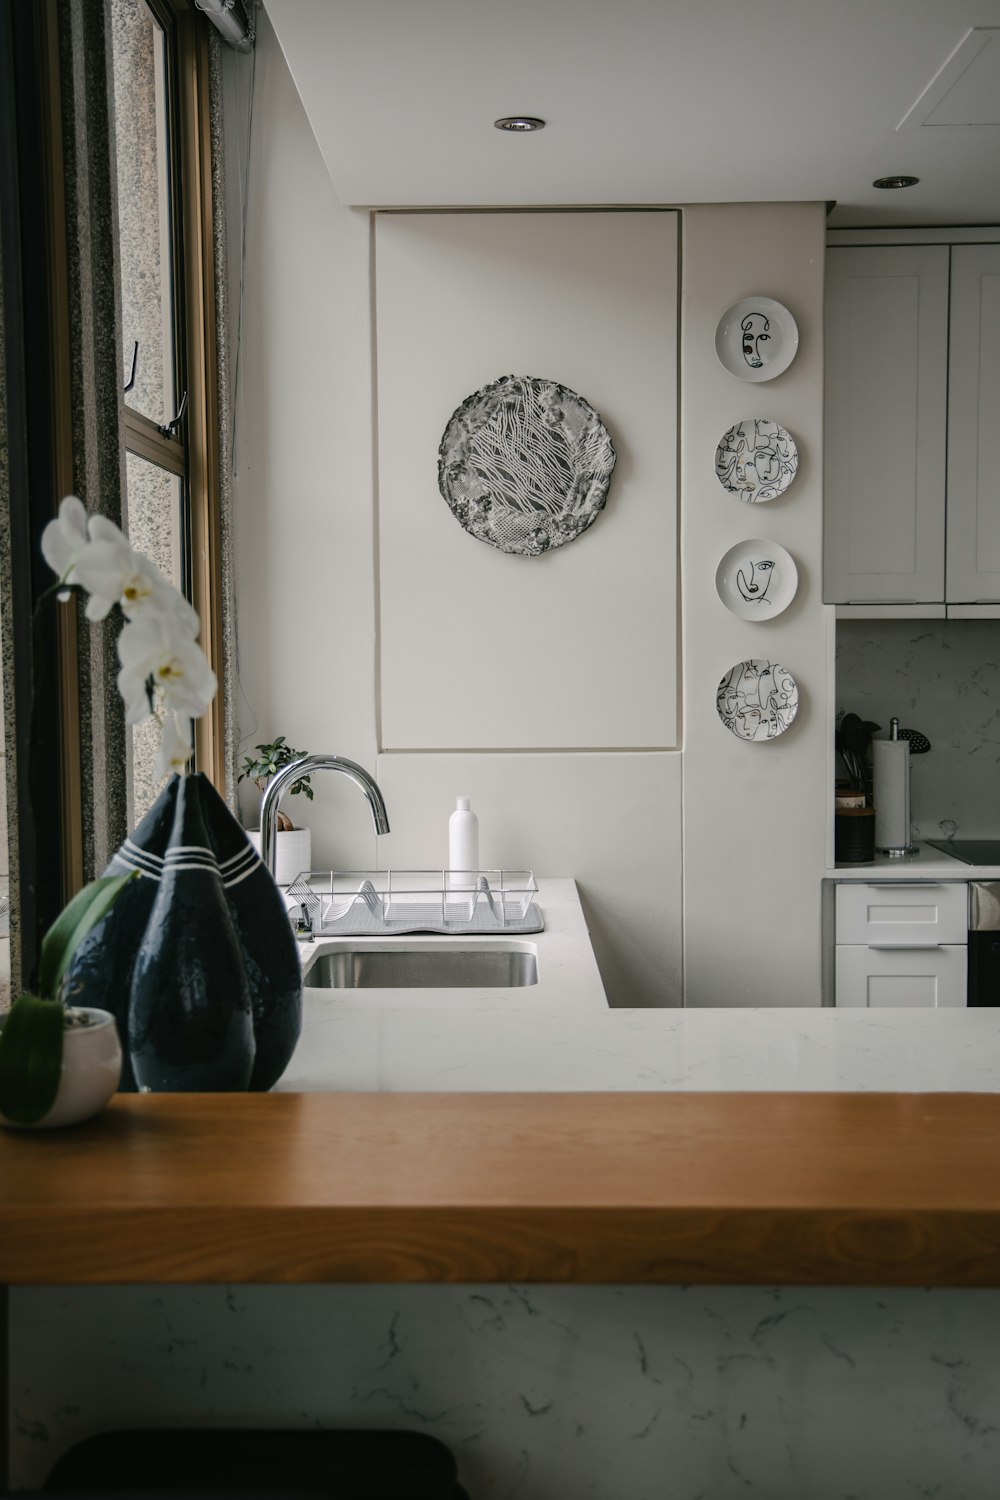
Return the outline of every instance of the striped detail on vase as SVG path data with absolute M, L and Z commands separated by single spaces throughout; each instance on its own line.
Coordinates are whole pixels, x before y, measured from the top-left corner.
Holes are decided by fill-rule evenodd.
M 158 883 L 167 864 L 173 870 L 210 870 L 219 874 L 225 888 L 230 888 L 242 882 L 263 865 L 260 857 L 249 843 L 235 855 L 220 864 L 213 852 L 205 846 L 179 846 L 169 849 L 165 858 L 140 848 L 127 838 L 110 862 L 109 870 L 117 874 L 135 870 Z

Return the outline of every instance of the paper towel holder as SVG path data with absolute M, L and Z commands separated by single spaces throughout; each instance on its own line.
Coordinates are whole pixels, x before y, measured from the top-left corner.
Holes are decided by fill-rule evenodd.
M 888 845 L 879 843 L 876 836 L 876 847 L 879 853 L 890 858 L 900 858 L 915 853 L 915 847 L 909 840 L 910 818 L 909 764 L 909 753 L 907 755 L 903 796 L 904 802 L 904 813 L 907 835 L 905 843 Z M 900 723 L 898 717 L 893 716 L 890 719 L 889 742 L 900 743 Z M 904 739 L 901 743 L 906 744 L 908 753 L 909 745 Z M 876 818 L 876 827 L 880 820 Z

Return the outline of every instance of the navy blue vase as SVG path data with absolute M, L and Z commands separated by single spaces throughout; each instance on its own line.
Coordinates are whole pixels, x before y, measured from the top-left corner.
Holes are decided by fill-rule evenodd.
M 77 1003 L 107 1008 L 117 1019 L 124 1056 L 121 1090 L 135 1090 L 136 1084 L 128 1049 L 128 1015 L 134 968 L 160 886 L 173 833 L 179 789 L 184 787 L 186 799 L 198 797 L 208 848 L 217 860 L 232 927 L 241 953 L 252 1006 L 256 1051 L 249 1086 L 254 1091 L 269 1090 L 284 1072 L 300 1035 L 302 986 L 298 953 L 282 897 L 243 831 L 207 778 L 200 773 L 182 778 L 174 776 L 130 838 L 123 843 L 104 873 L 117 875 L 135 869 L 144 877 L 127 885 L 108 915 L 78 947 L 66 981 Z M 193 1081 L 176 1085 L 190 1090 L 196 1087 Z
M 228 907 L 219 862 L 210 846 L 197 790 L 187 778 L 177 787 L 174 823 L 157 892 L 136 957 L 130 990 L 128 1033 L 131 1062 L 138 1087 L 154 1091 L 243 1091 L 249 1087 L 256 1050 L 250 994 L 242 955 Z

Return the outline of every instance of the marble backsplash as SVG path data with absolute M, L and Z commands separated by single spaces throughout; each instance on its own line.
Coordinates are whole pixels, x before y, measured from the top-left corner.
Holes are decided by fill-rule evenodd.
M 932 751 L 911 761 L 911 815 L 914 838 L 1000 837 L 1000 620 L 852 620 L 837 622 L 836 707 L 880 724 L 887 736 L 890 716 L 899 716 L 901 727 L 919 730 L 931 740 Z

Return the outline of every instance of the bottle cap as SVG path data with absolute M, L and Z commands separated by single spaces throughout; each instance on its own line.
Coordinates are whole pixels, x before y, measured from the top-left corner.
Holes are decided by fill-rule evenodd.
M 471 809 L 471 799 L 466 796 L 461 796 L 457 798 L 456 805 L 456 809 L 460 811 L 467 811 Z

